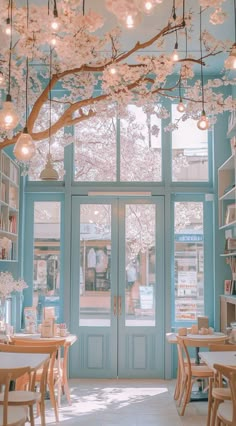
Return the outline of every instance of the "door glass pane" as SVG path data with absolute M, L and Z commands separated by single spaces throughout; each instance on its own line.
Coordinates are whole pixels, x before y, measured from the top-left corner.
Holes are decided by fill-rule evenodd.
M 110 326 L 111 306 L 111 213 L 111 206 L 98 204 L 83 204 L 80 209 L 80 303 L 79 324 L 82 326 Z
M 125 246 L 126 254 L 125 258 L 126 266 L 126 280 L 125 303 L 125 324 L 135 326 L 155 326 L 155 294 L 156 272 L 156 253 L 155 238 L 156 220 L 155 215 L 156 209 L 155 205 L 149 204 L 130 204 L 126 205 L 125 216 Z
M 172 121 L 178 123 L 178 128 L 172 132 L 172 181 L 176 181 L 201 182 L 208 181 L 208 132 L 197 129 L 197 121 L 190 119 L 183 121 L 178 121 L 182 115 L 182 114 L 177 111 L 177 105 L 172 103 Z
M 121 181 L 137 181 L 141 182 L 156 181 L 161 181 L 162 177 L 161 162 L 161 119 L 159 118 L 158 105 L 153 113 L 146 113 L 142 108 L 134 105 L 130 105 L 127 107 L 128 113 L 127 111 L 128 116 L 120 120 L 120 171 Z
M 59 202 L 34 202 L 34 266 L 33 289 L 33 304 L 37 309 L 38 317 L 38 321 L 42 323 L 43 315 L 43 308 L 49 306 L 54 307 L 55 316 L 59 321 L 60 317 L 59 307 L 60 287 L 60 238 L 61 218 L 60 212 L 61 206 Z
M 199 202 L 176 202 L 175 205 L 175 257 L 175 321 L 191 321 L 196 320 L 199 315 L 204 315 L 204 253 L 203 222 L 203 203 Z

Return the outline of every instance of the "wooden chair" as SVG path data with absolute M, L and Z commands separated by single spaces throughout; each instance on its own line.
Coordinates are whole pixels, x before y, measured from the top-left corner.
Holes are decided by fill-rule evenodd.
M 45 401 L 44 403 L 46 385 L 48 384 L 50 396 L 50 400 L 52 405 L 54 409 L 56 421 L 59 421 L 58 407 L 54 391 L 54 367 L 58 351 L 58 347 L 54 341 L 54 345 L 31 346 L 9 345 L 4 344 L 0 344 L 0 351 L 4 352 L 21 353 L 34 353 L 49 354 L 50 356 L 48 362 L 44 363 L 44 366 L 34 373 L 30 384 L 29 382 L 23 379 L 17 383 L 17 388 L 16 392 L 12 397 L 13 400 L 14 396 L 18 401 L 19 405 L 28 405 L 30 410 L 30 421 L 32 425 L 34 425 L 33 406 L 35 403 L 39 403 L 40 407 L 41 423 L 45 426 Z M 29 393 L 24 394 L 24 390 L 22 390 L 22 387 L 29 386 L 29 384 L 31 389 L 31 395 L 27 394 Z M 36 392 L 33 392 L 36 383 L 39 383 L 40 387 L 40 393 Z
M 62 384 L 63 372 L 61 368 L 60 352 L 60 348 L 64 346 L 67 340 L 63 339 L 52 340 L 44 339 L 26 339 L 28 338 L 23 339 L 20 337 L 12 337 L 12 345 L 18 346 L 31 347 L 57 347 L 57 352 L 55 356 L 51 359 L 48 372 L 48 379 L 47 381 L 49 389 L 50 397 L 51 402 L 54 408 L 55 413 L 56 421 L 59 421 L 58 411 L 58 407 L 60 407 L 61 396 Z M 54 388 L 58 389 L 57 390 L 57 402 L 55 402 L 55 395 Z M 41 372 L 40 370 L 37 374 L 36 380 L 40 378 Z
M 10 382 L 16 380 L 23 375 L 28 374 L 26 375 L 30 376 L 30 367 L 22 367 L 24 368 L 6 369 L 0 369 L 0 385 L 5 389 L 2 393 L 3 397 L 0 401 L 0 426 L 24 426 L 27 418 L 27 410 L 25 406 L 15 406 L 19 404 L 16 404 L 10 401 L 10 396 L 11 392 L 9 390 Z
M 41 339 L 30 339 L 18 337 L 12 337 L 12 344 L 19 345 L 31 345 L 36 346 L 44 344 L 51 345 L 57 345 L 64 348 L 63 359 L 59 353 L 58 361 L 57 365 L 54 370 L 54 376 L 60 375 L 57 381 L 58 387 L 58 406 L 60 406 L 61 396 L 61 390 L 66 396 L 69 405 L 71 405 L 71 402 L 69 386 L 67 378 L 68 354 L 69 352 L 70 342 L 67 342 L 66 339 L 49 340 L 49 341 Z
M 188 350 L 188 347 L 198 347 L 200 342 L 196 339 L 192 339 L 182 338 L 177 335 L 177 344 L 178 354 L 180 369 L 180 394 L 178 404 L 181 408 L 180 409 L 180 416 L 184 415 L 186 407 L 190 399 L 193 384 L 200 379 L 208 379 L 213 376 L 213 371 L 205 365 L 201 365 L 192 364 L 191 361 Z
M 231 395 L 230 401 L 223 402 L 218 406 L 216 416 L 216 425 L 218 426 L 222 425 L 231 426 L 236 426 L 236 368 L 225 366 L 218 364 L 214 364 L 214 368 L 218 373 L 226 378 L 228 382 Z
M 209 387 L 208 408 L 207 426 L 214 426 L 215 424 L 217 410 L 220 403 L 226 401 L 231 401 L 231 390 L 227 387 L 223 387 L 221 377 L 219 374 L 216 381 L 216 376 L 210 379 Z M 236 345 L 226 344 L 209 344 L 208 346 L 210 351 L 236 351 Z

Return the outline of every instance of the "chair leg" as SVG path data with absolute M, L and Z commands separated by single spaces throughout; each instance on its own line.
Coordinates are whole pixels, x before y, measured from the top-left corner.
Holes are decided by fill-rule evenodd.
M 177 374 L 176 383 L 174 395 L 174 400 L 178 400 L 180 395 L 180 379 L 181 381 L 180 373 L 180 369 L 178 364 L 177 370 Z
M 67 400 L 69 404 L 70 405 L 71 405 L 70 390 L 67 379 L 66 379 L 63 385 L 63 389 L 66 396 Z
M 210 426 L 211 422 L 211 415 L 213 404 L 212 392 L 213 382 L 213 378 L 209 378 L 209 382 L 208 397 L 208 407 L 207 422 L 207 426 Z
M 33 405 L 30 405 L 29 408 L 30 422 L 31 426 L 35 426 L 34 419 Z
M 183 398 L 184 394 L 187 384 L 187 375 L 184 380 L 181 381 L 180 386 L 180 393 L 178 401 L 178 406 L 180 406 Z
M 217 414 L 218 407 L 221 401 L 217 399 L 215 399 L 213 403 L 213 406 L 211 418 L 211 426 L 215 426 L 216 422 L 216 419 L 218 423 Z M 221 423 L 220 421 L 219 425 Z
M 50 396 L 50 400 L 52 405 L 54 409 L 56 422 L 59 422 L 58 407 L 57 402 L 55 397 L 54 388 L 53 384 L 49 383 L 48 384 Z
M 185 395 L 182 409 L 180 413 L 181 416 L 183 416 L 187 405 L 190 399 L 191 392 L 192 386 L 192 382 L 190 377 L 188 377 L 187 387 Z

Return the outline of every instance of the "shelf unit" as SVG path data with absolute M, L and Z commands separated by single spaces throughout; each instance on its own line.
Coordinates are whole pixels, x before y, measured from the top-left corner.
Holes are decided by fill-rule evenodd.
M 19 168 L 9 156 L 1 150 L 0 153 L 0 261 L 16 261 L 18 256 L 17 250 L 18 248 L 18 232 L 19 210 Z
M 219 225 L 220 229 L 224 229 L 236 225 L 236 180 L 235 170 L 236 168 L 236 154 L 234 153 L 219 167 L 218 172 L 218 192 L 219 214 Z M 235 209 L 235 215 L 232 215 L 232 219 L 227 220 L 227 213 L 230 205 L 231 206 L 231 210 Z
M 236 296 L 227 296 L 223 295 L 221 296 L 220 297 L 220 302 L 221 318 L 221 322 L 220 327 L 222 332 L 226 332 L 226 327 L 229 327 L 231 322 L 235 322 L 236 318 Z

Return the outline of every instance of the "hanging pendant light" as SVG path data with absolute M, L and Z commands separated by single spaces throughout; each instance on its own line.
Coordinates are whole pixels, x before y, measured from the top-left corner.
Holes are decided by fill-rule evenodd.
M 3 103 L 3 107 L 0 111 L 0 128 L 7 131 L 15 128 L 19 122 L 19 117 L 15 109 L 15 107 L 10 94 L 7 94 L 5 103 L 4 101 Z
M 58 30 L 60 25 L 59 22 L 58 15 L 57 4 L 56 0 L 54 0 L 53 18 L 53 21 L 51 23 L 51 29 L 52 27 L 53 31 L 57 31 Z
M 58 172 L 53 167 L 53 163 L 52 156 L 49 152 L 47 155 L 47 159 L 45 167 L 41 172 L 40 175 L 40 179 L 43 180 L 58 180 L 59 178 Z
M 202 109 L 201 116 L 197 123 L 197 127 L 201 130 L 207 130 L 209 127 L 209 121 L 206 115 L 204 107 L 205 103 L 204 98 L 204 82 L 203 75 L 202 50 L 202 9 L 200 6 L 200 42 L 201 62 L 201 82 L 202 102 Z
M 59 176 L 57 170 L 53 168 L 53 161 L 52 156 L 50 152 L 51 138 L 51 130 L 52 120 L 51 103 L 52 99 L 51 98 L 51 89 L 52 69 L 52 50 L 50 46 L 50 53 L 49 74 L 49 137 L 48 141 L 49 145 L 49 151 L 46 158 L 47 158 L 46 162 L 45 167 L 41 172 L 40 175 L 40 179 L 43 180 L 54 180 L 54 181 L 59 179 Z
M 11 25 L 10 43 L 9 54 L 9 63 L 8 84 L 8 91 L 5 102 L 3 102 L 3 107 L 1 111 L 0 109 L 0 128 L 7 131 L 15 128 L 19 122 L 19 117 L 16 111 L 10 94 L 11 84 L 11 67 L 12 45 L 12 11 L 13 7 L 12 4 L 12 0 L 10 0 L 10 4 L 9 2 L 11 15 L 10 21 Z
M 182 100 L 181 89 L 181 76 L 180 74 L 179 85 L 179 102 L 177 106 L 177 108 L 178 112 L 183 113 L 185 110 L 185 106 Z
M 235 33 L 235 41 L 231 48 L 230 53 L 227 59 L 225 60 L 224 65 L 226 69 L 228 69 L 235 70 L 236 68 L 236 0 L 234 0 L 234 15 Z
M 174 50 L 172 54 L 171 58 L 173 62 L 177 62 L 179 60 L 178 49 L 178 39 L 177 30 L 175 31 L 176 35 L 176 41 L 174 46 Z
M 27 56 L 26 63 L 26 76 L 25 85 L 26 83 L 25 90 L 25 108 L 26 124 L 14 147 L 14 148 L 13 152 L 17 160 L 22 162 L 25 163 L 31 160 L 33 156 L 34 156 L 36 152 L 36 148 L 31 136 L 28 132 L 27 124 L 28 118 L 28 81 L 29 69 L 28 58 Z M 29 4 L 28 0 L 27 1 L 27 28 L 28 30 L 29 16 Z

